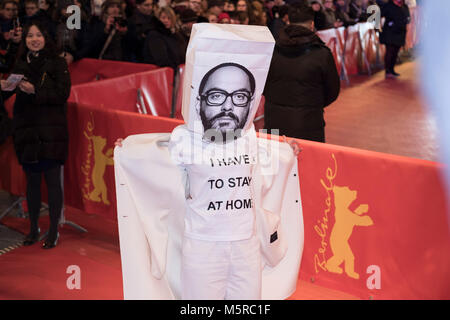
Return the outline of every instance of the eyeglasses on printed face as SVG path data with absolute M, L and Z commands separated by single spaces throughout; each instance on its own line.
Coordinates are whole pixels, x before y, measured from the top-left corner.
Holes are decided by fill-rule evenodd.
M 228 97 L 231 97 L 232 104 L 238 107 L 245 107 L 250 101 L 252 97 L 249 91 L 243 90 L 239 90 L 229 93 L 223 90 L 214 89 L 201 96 L 202 99 L 205 100 L 208 106 L 220 106 L 225 102 Z

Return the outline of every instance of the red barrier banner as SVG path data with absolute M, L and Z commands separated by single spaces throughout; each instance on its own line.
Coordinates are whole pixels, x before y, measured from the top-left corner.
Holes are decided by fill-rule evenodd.
M 301 267 L 301 278 L 319 285 L 349 293 L 364 299 L 450 299 L 450 234 L 447 219 L 449 208 L 441 176 L 441 166 L 432 162 L 342 147 L 299 140 L 303 150 L 299 156 L 299 171 L 304 222 L 305 245 Z
M 347 31 L 345 27 L 340 27 L 335 29 L 336 33 L 337 40 L 339 44 L 341 56 L 341 66 L 339 70 L 341 78 L 348 81 L 348 74 L 345 63 L 345 55 L 346 43 Z
M 360 58 L 361 50 L 359 35 L 359 25 L 355 25 L 347 27 L 347 34 L 344 55 L 344 61 L 345 67 L 349 76 L 358 74 L 358 62 Z
M 158 66 L 149 64 L 135 63 L 118 61 L 104 60 L 85 58 L 70 64 L 69 69 L 71 77 L 72 86 L 84 83 L 93 82 L 99 80 L 109 79 L 132 74 L 158 69 Z
M 332 28 L 333 29 L 322 30 L 317 32 L 317 34 L 326 45 L 328 47 L 329 47 L 333 55 L 339 75 L 341 74 L 341 70 L 342 70 L 341 66 L 342 62 L 342 52 L 343 48 L 342 48 L 340 39 L 338 39 L 338 35 L 336 29 Z
M 306 141 L 298 140 L 302 148 L 298 161 L 304 224 L 305 243 L 300 273 L 302 279 L 312 281 L 317 285 L 343 291 L 365 299 L 450 299 L 450 236 L 447 219 L 449 207 L 445 194 L 439 164 L 427 161 Z M 116 220 L 113 149 L 116 138 L 146 132 L 170 132 L 182 121 L 69 103 L 68 110 L 70 141 L 68 161 L 65 166 L 65 203 L 89 213 L 96 213 Z M 17 165 L 11 141 L 1 146 L 0 161 L 1 187 L 16 194 L 24 194 L 25 184 L 22 169 Z M 10 174 L 8 179 L 3 178 L 6 171 Z
M 102 81 L 79 85 L 72 87 L 71 94 L 69 98 L 69 102 L 75 102 L 81 104 L 96 106 L 104 108 L 133 112 L 138 112 L 144 104 L 147 114 L 155 114 L 159 116 L 170 117 L 172 101 L 173 79 L 173 70 L 170 68 L 161 68 L 154 70 L 135 74 Z M 138 89 L 140 89 L 141 99 L 138 99 Z
M 410 8 L 410 15 L 411 19 L 410 23 L 407 27 L 407 31 L 405 48 L 408 50 L 413 48 L 417 45 L 418 41 L 418 35 L 420 28 L 420 15 L 418 10 L 416 6 L 415 8 Z
M 359 69 L 360 73 L 371 73 L 377 63 L 377 43 L 379 43 L 378 37 L 372 23 L 358 23 L 361 45 L 361 58 L 359 62 Z
M 124 138 L 132 134 L 158 132 L 170 132 L 183 122 L 178 120 L 149 116 L 126 112 L 93 107 L 71 103 L 68 108 L 69 128 L 69 156 L 65 166 L 65 203 L 70 206 L 75 207 L 89 213 L 95 213 L 116 220 L 116 203 L 113 161 L 114 142 L 119 138 Z

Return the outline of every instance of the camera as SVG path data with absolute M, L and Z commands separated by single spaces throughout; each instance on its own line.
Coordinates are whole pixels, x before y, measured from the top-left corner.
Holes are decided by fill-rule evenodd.
M 126 27 L 127 25 L 127 20 L 124 18 L 120 16 L 118 17 L 114 17 L 114 24 L 116 24 L 121 27 Z

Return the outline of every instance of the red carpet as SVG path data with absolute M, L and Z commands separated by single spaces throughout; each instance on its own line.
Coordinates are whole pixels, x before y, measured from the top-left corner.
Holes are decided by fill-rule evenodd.
M 60 242 L 56 248 L 49 250 L 42 250 L 39 243 L 28 247 L 21 247 L 0 256 L 0 300 L 17 299 L 37 299 L 41 300 L 52 299 L 62 300 L 69 299 L 107 299 L 123 299 L 121 266 L 117 225 L 116 223 L 96 215 L 89 215 L 77 210 L 69 208 L 66 211 L 66 219 L 74 222 L 88 229 L 88 233 L 81 233 L 68 226 L 64 226 L 60 231 Z M 357 299 L 356 297 L 337 291 L 320 287 L 306 281 L 299 281 L 296 292 L 288 299 L 318 299 L 322 300 L 331 299 Z M 65 273 L 70 265 L 75 265 L 79 267 L 81 272 L 81 289 L 69 290 L 66 283 L 71 274 Z M 28 220 L 8 217 L 1 220 L 4 225 L 26 234 L 29 226 Z M 48 216 L 44 216 L 40 220 L 41 231 L 46 231 L 48 224 Z
M 68 226 L 64 226 L 60 231 L 60 242 L 57 247 L 51 250 L 44 250 L 37 244 L 27 247 L 22 247 L 0 256 L 0 299 L 123 299 L 120 257 L 117 224 L 95 215 L 89 215 L 69 208 L 66 212 L 66 218 L 88 229 L 88 233 L 81 233 Z M 71 274 L 65 273 L 70 265 L 78 265 L 81 272 L 81 289 L 68 290 L 66 283 Z M 26 234 L 29 224 L 27 220 L 9 217 L 2 220 L 2 224 Z M 40 218 L 41 230 L 46 230 L 48 225 L 48 216 Z
M 429 113 L 421 93 L 419 68 L 419 62 L 406 62 L 397 66 L 396 70 L 402 75 L 397 79 L 384 80 L 384 70 L 370 77 L 364 76 L 356 76 L 351 79 L 351 86 L 342 89 L 338 99 L 331 105 L 325 109 L 326 131 L 326 139 L 327 143 L 380 152 L 394 154 L 426 160 L 438 161 L 439 147 L 437 139 L 438 129 L 433 115 Z

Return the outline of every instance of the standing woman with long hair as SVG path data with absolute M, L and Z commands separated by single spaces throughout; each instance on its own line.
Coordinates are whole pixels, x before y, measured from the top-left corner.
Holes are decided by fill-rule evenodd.
M 30 221 L 30 232 L 24 241 L 24 245 L 31 245 L 38 241 L 40 232 L 38 222 L 41 205 L 41 177 L 44 176 L 48 191 L 48 199 L 50 222 L 50 227 L 43 248 L 47 249 L 55 247 L 59 238 L 58 225 L 63 206 L 62 167 L 66 159 L 68 150 L 67 107 L 66 102 L 69 96 L 71 87 L 70 77 L 65 59 L 59 56 L 54 44 L 49 35 L 39 22 L 33 22 L 24 29 L 16 63 L 11 73 L 24 75 L 23 79 L 16 87 L 16 98 L 14 106 L 13 121 L 14 128 L 13 133 L 14 145 L 18 159 L 26 174 L 27 180 L 27 199 Z M 2 89 L 5 84 L 2 79 Z

